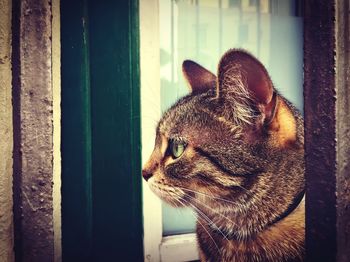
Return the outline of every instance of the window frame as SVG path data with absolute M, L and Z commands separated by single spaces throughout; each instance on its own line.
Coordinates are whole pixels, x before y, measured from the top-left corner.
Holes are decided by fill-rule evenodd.
M 142 214 L 140 126 L 139 17 L 139 0 L 123 1 L 61 0 L 61 43 L 62 117 L 61 121 L 62 129 L 62 236 L 62 258 L 66 261 L 143 261 L 142 224 Z
M 160 90 L 160 84 L 159 25 L 159 0 L 140 0 L 140 57 L 141 79 L 141 115 L 142 141 L 148 141 L 142 145 L 142 159 L 143 165 L 153 150 L 155 133 L 155 122 L 161 117 L 160 92 L 154 92 L 154 90 Z M 185 261 L 199 260 L 197 246 L 196 233 L 186 234 L 182 234 L 163 237 L 162 218 L 162 206 L 161 201 L 149 188 L 144 180 L 142 184 L 143 198 L 143 215 L 144 237 L 144 253 L 145 261 Z M 152 101 L 150 101 L 149 96 L 150 91 L 152 95 Z

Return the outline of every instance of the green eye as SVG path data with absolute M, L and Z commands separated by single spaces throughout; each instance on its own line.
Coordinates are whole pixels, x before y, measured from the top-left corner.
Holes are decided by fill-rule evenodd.
M 186 147 L 186 143 L 181 141 L 170 141 L 170 152 L 173 158 L 175 159 L 180 157 L 183 153 Z

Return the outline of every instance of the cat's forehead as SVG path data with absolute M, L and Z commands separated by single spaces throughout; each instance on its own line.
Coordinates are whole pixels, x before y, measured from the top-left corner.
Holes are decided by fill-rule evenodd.
M 215 102 L 212 102 L 213 98 L 205 94 L 200 95 L 184 97 L 168 110 L 164 114 L 159 122 L 157 130 L 158 135 L 168 138 L 174 138 L 178 137 L 186 139 L 194 143 L 201 143 L 210 140 L 222 140 L 223 136 L 228 137 L 232 137 L 237 135 L 237 126 L 225 119 L 225 117 L 215 110 Z
M 203 121 L 205 116 L 201 112 L 201 108 L 203 108 L 200 97 L 191 96 L 189 95 L 181 99 L 169 109 L 165 112 L 159 122 L 157 130 L 160 134 L 167 137 L 178 136 L 188 136 L 191 132 L 195 132 L 200 126 Z
M 193 121 L 191 121 L 191 115 L 195 109 L 191 104 L 183 104 L 179 105 L 179 104 L 171 108 L 167 111 L 164 114 L 159 122 L 158 128 L 158 132 L 163 135 L 169 137 L 174 136 L 174 135 L 183 133 L 183 131 L 189 128 L 193 125 Z

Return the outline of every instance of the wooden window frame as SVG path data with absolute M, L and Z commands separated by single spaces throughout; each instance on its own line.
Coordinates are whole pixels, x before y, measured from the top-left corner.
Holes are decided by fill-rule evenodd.
M 139 31 L 138 0 L 125 1 L 61 0 L 62 109 L 62 261 L 143 261 L 142 228 L 140 124 L 139 51 Z

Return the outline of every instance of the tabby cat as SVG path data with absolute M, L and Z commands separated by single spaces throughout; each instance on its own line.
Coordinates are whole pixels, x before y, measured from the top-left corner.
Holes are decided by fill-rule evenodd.
M 189 206 L 198 214 L 196 230 L 201 261 L 303 261 L 304 253 L 305 214 L 304 209 L 304 177 L 303 120 L 301 115 L 295 107 L 275 90 L 267 71 L 261 63 L 250 54 L 242 50 L 233 49 L 224 54 L 219 63 L 217 76 L 189 59 L 183 63 L 183 72 L 191 90 L 190 94 L 182 98 L 163 115 L 157 127 L 154 150 L 141 173 L 151 189 L 162 199 L 174 206 Z

